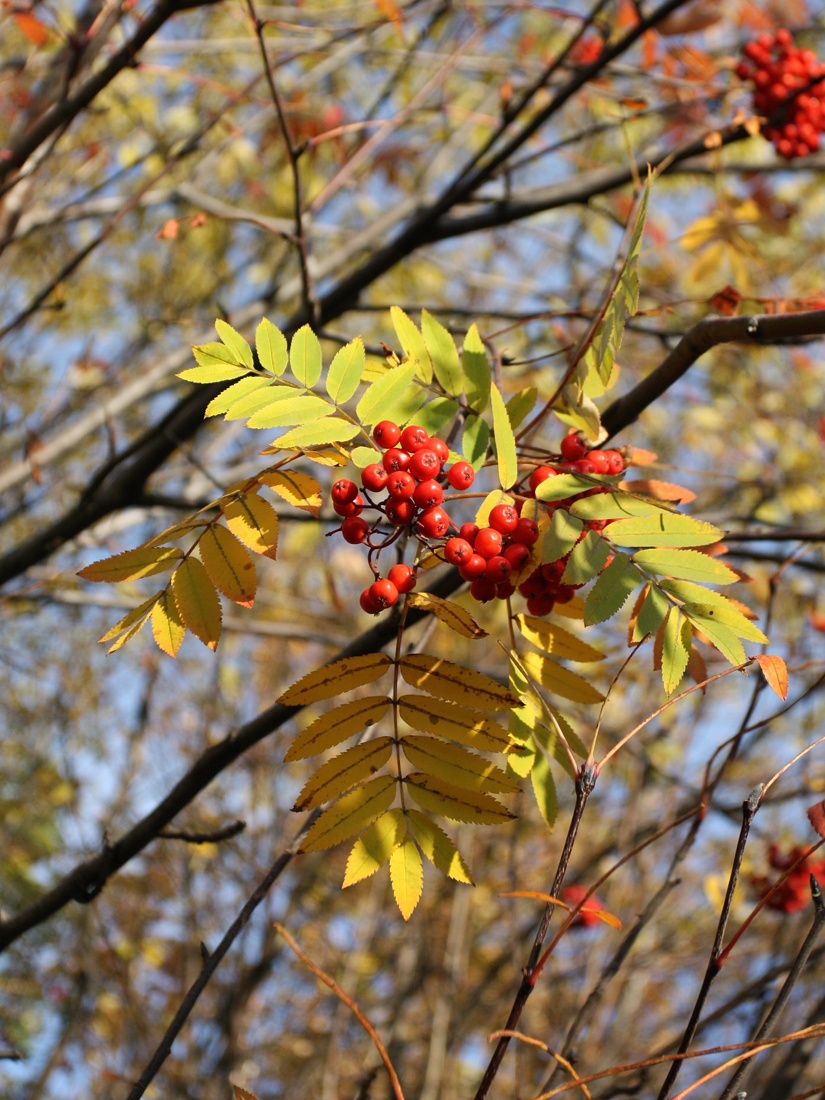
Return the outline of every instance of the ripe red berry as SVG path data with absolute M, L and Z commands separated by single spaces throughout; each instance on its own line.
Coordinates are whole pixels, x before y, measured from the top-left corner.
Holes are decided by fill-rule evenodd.
M 355 498 L 347 503 L 343 503 L 333 502 L 333 509 L 338 515 L 344 518 L 360 514 L 363 510 L 365 503 L 363 496 L 358 492 Z
M 412 500 L 390 499 L 386 504 L 385 509 L 385 513 L 388 520 L 394 526 L 398 527 L 405 526 L 412 522 L 416 514 L 416 508 Z
M 400 442 L 401 447 L 407 452 L 411 454 L 424 448 L 429 442 L 429 435 L 425 429 L 419 426 L 413 425 L 409 425 L 401 431 Z
M 359 601 L 361 609 L 368 614 L 377 614 L 383 609 L 373 601 L 370 588 L 367 588 L 361 593 Z
M 489 559 L 501 553 L 503 541 L 502 534 L 490 527 L 485 527 L 480 530 L 476 536 L 474 544 L 474 551 L 485 559 Z
M 442 508 L 437 506 L 426 509 L 419 517 L 417 528 L 421 535 L 428 539 L 435 539 L 444 537 L 451 526 L 450 518 Z
M 470 592 L 473 597 L 480 602 L 488 602 L 496 598 L 497 594 L 497 587 L 494 581 L 485 576 L 482 576 L 472 582 L 470 588 Z
M 343 478 L 337 481 L 332 485 L 331 492 L 331 498 L 334 503 L 342 504 L 346 504 L 354 501 L 358 493 L 358 486 L 352 480 Z
M 444 549 L 445 558 L 448 563 L 454 565 L 459 566 L 466 562 L 473 554 L 473 549 L 470 543 L 466 540 L 460 537 L 452 537 L 446 543 Z
M 439 482 L 433 479 L 429 479 L 420 482 L 416 487 L 413 494 L 413 499 L 417 506 L 423 509 L 429 508 L 441 504 L 444 498 L 444 491 Z
M 459 566 L 459 573 L 464 580 L 472 581 L 484 575 L 486 571 L 487 562 L 486 559 L 474 553 Z
M 459 537 L 469 542 L 471 546 L 473 546 L 477 535 L 480 529 L 478 525 L 473 522 L 469 522 L 462 524 L 462 525 L 459 531 Z
M 497 591 L 496 589 L 497 598 L 502 600 L 507 599 L 515 593 L 515 588 L 509 580 L 504 582 L 497 584 Z
M 557 472 L 554 468 L 544 465 L 535 468 L 530 477 L 529 482 L 530 488 L 535 492 L 540 484 L 551 477 L 555 476 Z
M 365 489 L 373 492 L 377 492 L 385 488 L 388 480 L 388 472 L 381 463 L 371 463 L 365 467 L 362 473 L 362 484 Z
M 487 561 L 485 575 L 497 584 L 502 583 L 508 579 L 512 570 L 511 562 L 503 555 L 497 555 Z
M 625 468 L 625 463 L 624 458 L 618 450 L 610 450 L 603 452 L 608 462 L 609 469 L 609 473 L 615 475 L 621 473 Z
M 350 516 L 344 520 L 341 530 L 342 536 L 346 542 L 357 545 L 363 543 L 369 534 L 370 526 L 367 522 L 358 516 Z
M 583 437 L 577 433 L 573 432 L 564 437 L 561 442 L 560 451 L 563 458 L 568 461 L 575 461 L 582 458 L 587 454 L 588 446 Z
M 437 477 L 441 469 L 441 461 L 433 450 L 428 447 L 414 453 L 410 458 L 407 470 L 412 476 L 419 480 L 431 479 Z
M 504 504 L 500 504 L 493 507 L 489 514 L 488 521 L 489 526 L 504 535 L 510 534 L 515 531 L 519 521 L 519 516 L 517 510 L 512 505 Z
M 531 597 L 526 600 L 527 611 L 532 615 L 540 617 L 549 614 L 553 609 L 555 602 L 554 596 L 542 595 L 541 596 Z
M 373 430 L 373 438 L 378 445 L 385 449 L 396 446 L 401 436 L 401 430 L 395 422 L 389 420 L 385 420 L 378 423 Z
M 503 551 L 503 555 L 509 562 L 513 571 L 518 572 L 526 566 L 530 559 L 530 551 L 528 546 L 522 543 L 513 542 L 510 546 L 506 547 Z
M 609 462 L 606 453 L 597 449 L 590 451 L 587 457 L 593 467 L 593 472 L 597 474 L 605 474 L 609 473 Z
M 394 500 L 405 500 L 411 498 L 416 487 L 415 479 L 407 471 L 395 471 L 388 476 L 386 487 L 389 494 Z
M 391 448 L 385 452 L 382 460 L 382 464 L 387 472 L 390 473 L 406 469 L 409 463 L 410 456 L 403 451 L 397 448 Z
M 589 475 L 596 472 L 595 466 L 588 456 L 577 460 L 574 463 L 576 472 Z
M 413 589 L 416 585 L 417 577 L 415 569 L 406 564 L 397 564 L 390 568 L 388 575 L 388 579 L 396 588 L 399 594 L 407 593 Z
M 539 535 L 539 527 L 535 520 L 525 517 L 520 517 L 515 529 L 512 533 L 511 538 L 512 542 L 530 546 L 537 542 Z
M 449 459 L 449 447 L 443 440 L 437 437 L 431 437 L 429 443 L 429 449 L 433 450 L 441 461 L 442 465 Z
M 398 590 L 394 584 L 388 579 L 378 579 L 369 588 L 369 595 L 373 603 L 378 606 L 379 610 L 392 606 L 397 602 L 399 594 Z
M 468 489 L 473 483 L 475 479 L 475 471 L 470 463 L 464 461 L 460 461 L 453 464 L 448 473 L 448 480 L 450 485 L 458 491 Z

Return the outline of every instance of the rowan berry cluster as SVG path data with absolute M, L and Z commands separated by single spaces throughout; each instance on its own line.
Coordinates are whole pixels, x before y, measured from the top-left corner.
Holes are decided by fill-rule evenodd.
M 804 908 L 810 903 L 811 897 L 810 877 L 812 873 L 821 882 L 825 881 L 825 858 L 815 859 L 808 857 L 800 862 L 788 876 L 779 888 L 771 894 L 766 903 L 768 908 L 788 913 Z M 769 850 L 768 861 L 771 868 L 777 871 L 786 871 L 794 865 L 803 853 L 803 849 L 798 846 L 783 854 L 778 845 L 772 844 Z M 768 876 L 753 876 L 750 881 L 752 887 L 759 895 L 764 895 L 771 889 L 772 881 Z
M 754 86 L 753 101 L 755 110 L 764 115 L 777 117 L 777 121 L 767 124 L 761 132 L 784 159 L 805 156 L 818 149 L 821 134 L 825 129 L 825 67 L 811 50 L 795 47 L 790 31 L 782 29 L 773 34 L 765 33 L 743 47 L 744 60 L 737 65 L 736 72 L 740 80 L 752 82 Z

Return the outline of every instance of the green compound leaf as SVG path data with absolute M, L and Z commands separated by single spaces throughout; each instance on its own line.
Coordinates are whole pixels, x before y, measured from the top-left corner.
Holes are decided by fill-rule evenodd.
M 692 550 L 669 550 L 652 549 L 640 551 L 633 555 L 634 562 L 642 568 L 651 572 L 675 578 L 710 584 L 731 584 L 739 579 L 736 573 L 722 562 L 700 551 Z
M 426 858 L 442 873 L 456 881 L 472 885 L 473 881 L 465 862 L 453 843 L 444 831 L 427 816 L 415 809 L 409 809 L 406 816 L 410 829 Z
M 332 413 L 332 407 L 327 399 L 313 394 L 300 394 L 285 399 L 277 400 L 254 413 L 247 422 L 247 426 L 254 429 L 267 429 L 295 425 L 302 425 Z
M 370 876 L 388 862 L 393 851 L 404 840 L 406 833 L 406 824 L 403 812 L 397 809 L 386 812 L 364 831 L 354 844 L 347 861 L 346 871 L 342 887 L 346 888 Z
M 219 319 L 214 322 L 219 337 L 233 355 L 235 362 L 250 369 L 254 368 L 254 359 L 250 346 L 244 337 L 225 321 Z
M 698 631 L 734 666 L 744 664 L 747 659 L 742 643 L 732 629 L 710 618 L 704 618 L 687 605 L 683 605 L 682 612 L 693 624 L 694 628 Z
M 417 371 L 417 361 L 392 368 L 386 372 L 365 391 L 356 408 L 357 417 L 364 424 L 371 427 L 385 417 L 387 408 L 394 402 L 403 396 L 412 383 Z
M 493 416 L 493 431 L 496 449 L 499 480 L 501 487 L 506 490 L 513 486 L 518 477 L 517 454 L 516 443 L 511 423 L 503 399 L 494 383 L 491 387 L 490 397 Z
M 633 547 L 686 547 L 712 544 L 719 541 L 724 534 L 720 529 L 710 524 L 679 513 L 661 512 L 655 516 L 618 520 L 609 526 L 609 538 L 617 545 Z
M 248 368 L 237 364 L 234 354 L 223 344 L 216 341 L 202 345 L 193 346 L 193 354 L 199 366 L 180 371 L 177 376 L 185 380 L 200 384 L 207 384 L 235 379 L 245 376 L 250 372 Z
M 416 325 L 406 313 L 397 306 L 393 306 L 390 310 L 391 320 L 403 352 L 408 358 L 411 363 L 417 364 L 417 374 L 425 384 L 429 384 L 433 376 L 433 369 L 429 354 L 424 339 Z
M 732 601 L 720 593 L 687 581 L 666 580 L 661 583 L 661 587 L 672 593 L 677 599 L 685 601 L 685 608 L 689 607 L 705 617 L 712 619 L 731 629 L 741 638 L 766 645 L 768 640 L 764 633 L 736 607 Z
M 231 406 L 243 398 L 249 397 L 253 394 L 269 388 L 269 380 L 258 376 L 251 376 L 247 375 L 224 390 L 209 402 L 204 413 L 206 418 L 227 413 Z
M 453 338 L 447 329 L 426 310 L 422 310 L 422 331 L 425 344 L 431 360 L 435 377 L 446 393 L 453 396 L 460 395 L 463 389 L 463 377 L 457 349 Z
M 669 695 L 675 691 L 682 679 L 688 662 L 692 637 L 692 629 L 691 624 L 677 607 L 671 607 L 664 625 L 661 667 L 664 690 Z
M 288 362 L 288 351 L 286 338 L 280 330 L 264 317 L 256 328 L 256 350 L 262 367 L 271 374 L 278 376 L 282 375 L 286 369 Z
M 489 404 L 491 384 L 491 370 L 484 346 L 475 323 L 472 323 L 466 335 L 463 346 L 461 363 L 464 376 L 464 385 L 467 402 L 470 408 L 477 413 L 482 413 Z
M 330 365 L 326 381 L 326 390 L 335 405 L 342 405 L 350 399 L 357 389 L 366 365 L 366 356 L 363 342 L 360 337 L 343 346 L 335 355 Z
M 590 625 L 607 620 L 620 610 L 631 593 L 645 579 L 625 554 L 617 553 L 613 560 L 599 577 L 585 600 L 584 611 L 584 624 Z
M 273 446 L 280 449 L 301 449 L 348 441 L 361 432 L 360 426 L 333 416 L 318 419 L 307 425 L 295 428 L 285 433 L 274 442 Z
M 295 334 L 290 345 L 289 360 L 292 373 L 301 384 L 309 390 L 319 379 L 322 369 L 322 354 L 320 342 L 317 337 L 308 325 L 304 325 Z

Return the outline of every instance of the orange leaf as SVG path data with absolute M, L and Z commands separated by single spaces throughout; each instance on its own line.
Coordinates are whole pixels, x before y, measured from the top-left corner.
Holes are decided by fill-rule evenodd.
M 30 42 L 36 46 L 42 46 L 47 40 L 49 36 L 49 32 L 45 25 L 31 12 L 23 11 L 13 12 L 13 17 L 20 31 L 28 38 Z
M 784 701 L 787 696 L 789 683 L 787 667 L 783 659 L 775 654 L 760 655 L 755 658 L 761 669 L 770 688 Z
M 821 838 L 825 839 L 825 800 L 810 807 L 807 812 L 810 823 Z
M 157 239 L 166 239 L 170 240 L 178 238 L 179 232 L 179 220 L 175 218 L 171 218 L 166 221 L 163 226 L 155 235 Z
M 724 288 L 714 294 L 708 299 L 707 304 L 712 310 L 725 316 L 731 316 L 736 314 L 743 297 L 741 293 L 730 285 L 726 285 Z

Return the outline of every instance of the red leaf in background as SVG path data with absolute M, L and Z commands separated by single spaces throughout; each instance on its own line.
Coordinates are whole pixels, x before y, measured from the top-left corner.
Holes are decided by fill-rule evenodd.
M 34 46 L 41 46 L 48 40 L 49 32 L 46 26 L 32 13 L 28 11 L 17 11 L 12 13 L 18 28 Z
M 707 303 L 710 308 L 724 316 L 730 316 L 735 315 L 742 300 L 742 296 L 740 292 L 733 287 L 728 285 L 708 299 Z
M 166 221 L 162 228 L 155 235 L 157 239 L 176 239 L 179 233 L 179 223 L 178 219 L 173 218 Z
M 825 839 L 825 801 L 812 805 L 807 812 L 810 823 L 819 836 Z

